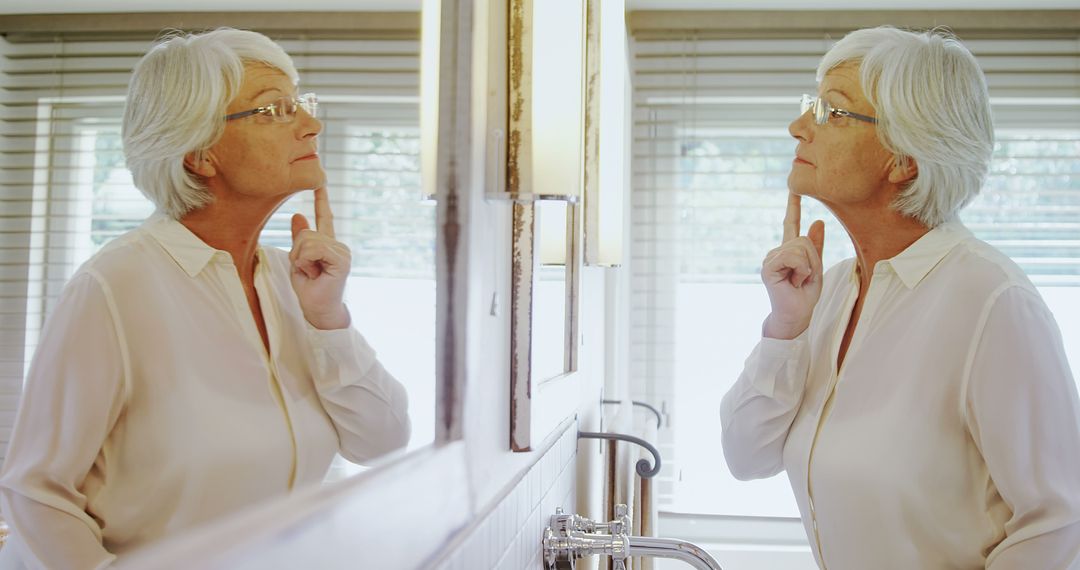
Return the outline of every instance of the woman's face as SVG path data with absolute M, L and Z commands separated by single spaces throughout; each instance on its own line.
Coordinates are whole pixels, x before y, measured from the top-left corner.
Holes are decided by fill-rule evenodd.
M 212 188 L 253 198 L 274 197 L 282 200 L 298 191 L 317 188 L 324 185 L 326 176 L 317 153 L 317 137 L 322 129 L 322 123 L 299 107 L 291 122 L 276 122 L 270 117 L 258 114 L 228 121 L 221 139 L 209 149 L 207 156 L 214 168 Z M 282 97 L 297 97 L 296 88 L 284 73 L 269 66 L 254 65 L 246 67 L 239 93 L 227 107 L 227 115 L 272 104 Z
M 811 112 L 807 112 L 790 124 L 789 133 L 799 141 L 788 181 L 789 190 L 797 195 L 815 197 L 834 211 L 859 205 L 877 207 L 888 206 L 894 196 L 885 189 L 892 164 L 892 155 L 883 147 L 878 138 L 875 125 L 849 117 L 830 117 L 825 125 L 816 125 Z M 866 98 L 859 81 L 859 68 L 857 64 L 844 64 L 833 69 L 826 74 L 819 87 L 819 96 L 833 107 L 873 117 L 877 114 Z

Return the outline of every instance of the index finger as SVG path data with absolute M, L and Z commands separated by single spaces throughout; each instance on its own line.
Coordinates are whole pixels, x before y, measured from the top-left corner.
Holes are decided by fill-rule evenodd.
M 783 224 L 783 242 L 786 242 L 799 236 L 800 232 L 801 204 L 801 197 L 790 191 L 786 213 Z
M 314 202 L 316 231 L 329 237 L 334 238 L 333 215 L 331 209 L 327 191 L 325 187 L 319 187 L 314 190 Z

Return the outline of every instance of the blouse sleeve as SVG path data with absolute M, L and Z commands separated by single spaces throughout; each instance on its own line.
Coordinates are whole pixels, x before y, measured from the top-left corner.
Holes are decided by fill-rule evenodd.
M 783 470 L 782 452 L 788 431 L 801 403 L 809 368 L 807 331 L 793 340 L 762 338 L 745 362 L 743 370 L 736 382 L 723 398 L 721 404 L 722 445 L 725 458 L 731 472 L 737 479 L 744 480 L 770 477 Z
M 351 327 L 344 329 L 327 331 L 309 328 L 309 333 L 316 355 L 315 385 L 324 408 L 335 426 L 339 439 L 339 453 L 348 460 L 361 463 L 403 447 L 408 443 L 411 427 L 407 411 L 407 394 L 403 386 L 387 372 L 377 359 L 374 351 L 358 331 Z
M 1000 295 L 989 310 L 974 356 L 966 392 L 966 408 L 968 428 L 987 465 L 992 482 L 1012 515 L 1005 525 L 1005 537 L 988 555 L 987 568 L 995 570 L 1041 568 L 1080 569 L 1080 405 L 1057 325 L 1041 298 L 1032 290 L 1011 286 Z
M 0 504 L 13 533 L 3 550 L 10 550 L 28 568 L 98 568 L 108 565 L 115 558 L 102 546 L 102 530 L 97 519 L 87 512 L 88 499 L 84 486 L 88 473 L 94 470 L 102 445 L 121 413 L 124 389 L 124 361 L 106 290 L 92 274 L 84 272 L 75 276 L 65 289 L 42 334 L 28 374 L 6 458 L 0 476 Z

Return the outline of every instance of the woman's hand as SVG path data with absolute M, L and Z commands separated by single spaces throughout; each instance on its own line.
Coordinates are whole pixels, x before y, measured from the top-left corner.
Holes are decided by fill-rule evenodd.
M 314 190 L 316 230 L 311 230 L 307 219 L 301 214 L 295 214 L 292 219 L 293 246 L 289 255 L 292 265 L 291 282 L 307 321 L 316 328 L 325 330 L 346 328 L 350 323 L 349 314 L 343 302 L 344 290 L 351 266 L 351 254 L 348 247 L 335 239 L 332 215 L 326 189 L 321 187 Z
M 814 308 L 821 294 L 823 270 L 822 256 L 824 236 L 824 221 L 818 220 L 811 225 L 807 236 L 800 237 L 801 197 L 791 192 L 784 222 L 783 244 L 768 253 L 763 263 L 761 278 L 767 289 L 772 309 L 763 326 L 763 336 L 780 339 L 792 339 L 800 335 L 809 325 Z

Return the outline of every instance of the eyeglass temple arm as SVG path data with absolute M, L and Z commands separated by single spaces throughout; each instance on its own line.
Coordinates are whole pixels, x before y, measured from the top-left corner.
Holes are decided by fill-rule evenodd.
M 833 111 L 841 115 L 872 123 L 877 123 L 877 119 L 869 116 L 860 114 L 845 110 L 837 109 Z
M 226 115 L 225 120 L 232 120 L 242 118 L 263 112 L 265 110 L 264 106 L 259 108 L 253 109 L 232 114 Z

